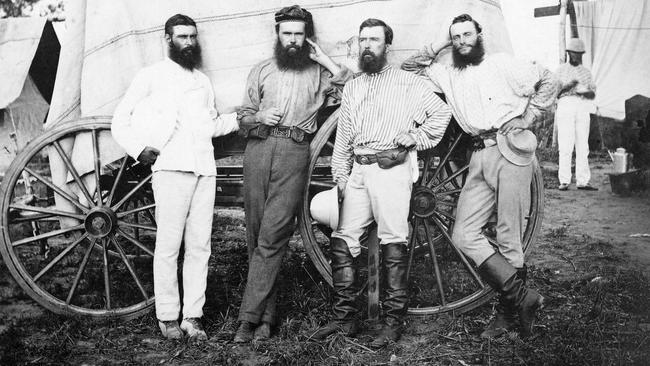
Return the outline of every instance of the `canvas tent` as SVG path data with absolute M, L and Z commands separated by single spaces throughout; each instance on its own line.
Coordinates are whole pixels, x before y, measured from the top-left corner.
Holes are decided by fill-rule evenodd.
M 625 101 L 637 94 L 650 96 L 650 52 L 646 49 L 650 41 L 650 0 L 591 0 L 574 2 L 577 19 L 577 25 L 580 38 L 585 41 L 586 53 L 583 62 L 591 69 L 597 88 L 595 103 L 599 115 L 621 120 L 625 118 Z
M 43 126 L 51 98 L 57 68 L 60 45 L 52 24 L 43 18 L 9 18 L 0 20 L 0 174 L 3 174 L 13 159 L 17 150 L 43 131 Z

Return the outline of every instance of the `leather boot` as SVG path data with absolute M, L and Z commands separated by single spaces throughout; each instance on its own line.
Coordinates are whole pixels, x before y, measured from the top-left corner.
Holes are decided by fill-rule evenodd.
M 496 307 L 496 315 L 480 336 L 483 338 L 496 338 L 507 332 L 517 329 L 518 323 L 518 316 L 516 307 L 511 303 L 507 302 L 503 296 L 498 295 L 498 301 Z M 516 276 L 526 285 L 527 269 L 525 264 L 522 268 L 517 268 Z
M 381 330 L 378 335 L 371 343 L 371 347 L 378 348 L 382 347 L 391 342 L 397 342 L 401 337 L 403 324 L 403 320 L 407 310 L 407 303 L 408 299 L 407 292 L 408 287 L 406 274 L 408 257 L 407 254 L 407 246 L 403 243 L 391 243 L 382 245 L 383 263 L 385 278 L 383 309 L 384 309 L 384 323 Z
M 331 264 L 334 294 L 333 299 L 333 316 L 331 322 L 320 328 L 311 338 L 317 340 L 323 340 L 332 333 L 340 332 L 347 336 L 354 336 L 358 330 L 358 325 L 356 319 L 357 310 L 356 307 L 356 299 L 358 291 L 356 287 L 356 268 L 354 259 L 350 252 L 347 244 L 344 240 L 337 238 L 331 238 L 330 242 Z
M 506 260 L 501 254 L 495 253 L 483 262 L 478 269 L 481 276 L 493 288 L 497 291 L 506 304 L 510 304 L 516 309 L 520 325 L 520 334 L 523 338 L 532 335 L 536 311 L 543 305 L 544 298 L 534 290 L 526 288 L 523 280 L 517 277 L 517 270 L 511 265 Z

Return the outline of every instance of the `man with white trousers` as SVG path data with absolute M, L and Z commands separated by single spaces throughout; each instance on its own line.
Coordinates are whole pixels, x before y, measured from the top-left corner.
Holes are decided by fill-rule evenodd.
M 584 43 L 579 38 L 571 38 L 566 48 L 570 61 L 559 66 L 556 74 L 561 85 L 555 117 L 555 123 L 557 127 L 559 156 L 559 168 L 558 172 L 559 184 L 558 189 L 563 191 L 568 190 L 572 178 L 571 167 L 572 154 L 575 146 L 576 158 L 576 164 L 575 173 L 577 190 L 598 190 L 590 184 L 590 170 L 588 162 L 589 148 L 588 141 L 590 129 L 590 112 L 593 107 L 592 102 L 595 96 L 595 86 L 593 82 L 591 73 L 582 63 L 582 56 L 585 51 Z
M 211 139 L 238 130 L 236 113 L 219 115 L 216 108 L 214 92 L 210 80 L 198 69 L 201 59 L 195 22 L 185 15 L 177 14 L 168 19 L 165 25 L 165 35 L 169 48 L 169 57 L 139 71 L 113 114 L 112 135 L 128 154 L 144 164 L 152 164 L 152 185 L 156 207 L 157 232 L 154 256 L 154 286 L 156 313 L 163 336 L 170 339 L 181 339 L 184 331 L 190 338 L 208 339 L 201 323 L 207 281 L 208 263 L 211 252 L 211 233 L 216 185 L 216 170 Z M 179 327 L 178 321 L 181 311 L 177 273 L 177 261 L 182 241 L 184 241 L 182 322 Z

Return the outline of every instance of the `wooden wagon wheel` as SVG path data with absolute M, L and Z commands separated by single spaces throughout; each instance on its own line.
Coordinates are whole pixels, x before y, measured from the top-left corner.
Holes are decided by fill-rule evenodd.
M 152 269 L 155 234 L 154 203 L 150 185 L 151 171 L 127 156 L 111 161 L 101 152 L 114 143 L 110 134 L 110 117 L 93 117 L 64 123 L 46 132 L 31 142 L 18 154 L 5 175 L 0 192 L 0 224 L 2 228 L 0 251 L 9 270 L 26 293 L 48 309 L 56 313 L 106 319 L 110 318 L 129 319 L 147 312 L 154 305 Z M 85 142 L 87 161 L 91 164 L 89 173 L 84 174 L 73 161 L 71 151 L 72 141 Z M 69 172 L 63 183 L 55 183 L 51 167 L 55 157 Z
M 430 315 L 448 312 L 457 314 L 471 310 L 490 300 L 494 294 L 490 287 L 481 280 L 473 263 L 451 244 L 451 230 L 454 221 L 456 204 L 467 173 L 469 155 L 465 142 L 467 137 L 455 124 L 450 126 L 441 143 L 434 149 L 419 153 L 420 179 L 414 186 L 411 202 L 409 246 L 409 315 Z M 306 251 L 315 266 L 325 280 L 331 285 L 332 277 L 327 252 L 330 230 L 314 222 L 310 215 L 309 206 L 311 199 L 316 193 L 334 186 L 330 170 L 330 161 L 333 148 L 338 113 L 333 113 L 321 127 L 311 145 L 311 156 L 308 182 L 304 190 L 304 198 L 299 217 L 299 227 Z M 529 252 L 541 225 L 543 210 L 543 182 L 540 168 L 536 166 L 531 186 L 531 199 L 523 242 L 525 252 Z M 493 222 L 484 227 L 484 233 L 490 242 L 496 245 Z M 365 256 L 365 247 L 362 242 L 362 256 Z

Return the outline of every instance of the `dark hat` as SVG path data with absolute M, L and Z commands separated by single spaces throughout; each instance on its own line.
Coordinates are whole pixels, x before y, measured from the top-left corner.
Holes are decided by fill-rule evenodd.
M 279 23 L 287 21 L 301 21 L 307 24 L 312 24 L 312 14 L 308 11 L 304 9 L 297 5 L 287 7 L 283 8 L 275 13 L 275 22 Z

